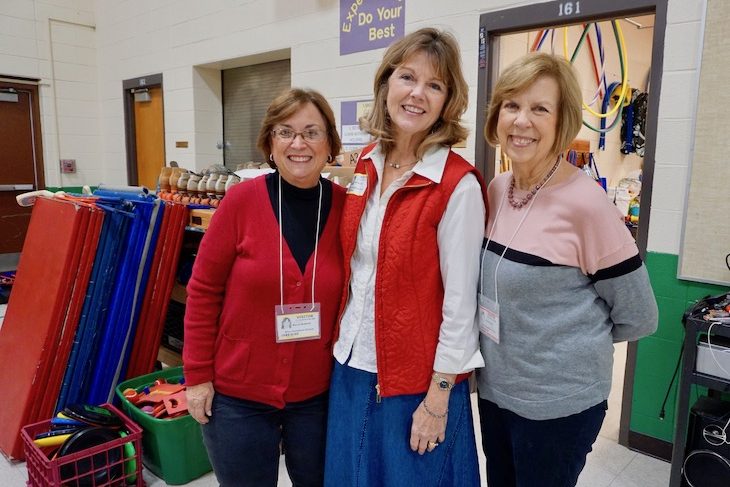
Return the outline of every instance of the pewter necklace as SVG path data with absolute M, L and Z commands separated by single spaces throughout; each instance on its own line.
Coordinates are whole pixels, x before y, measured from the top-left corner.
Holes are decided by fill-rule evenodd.
M 513 194 L 515 186 L 515 178 L 513 173 L 508 191 L 508 201 L 513 208 L 519 209 L 529 202 L 544 184 L 546 184 L 548 181 L 556 171 L 562 159 L 562 153 L 557 159 L 554 165 L 542 180 L 523 198 L 519 201 L 515 201 Z
M 419 161 L 418 159 L 417 161 L 407 164 L 402 164 L 395 162 L 389 162 L 388 165 L 389 166 L 395 169 L 399 169 L 402 167 L 409 167 L 414 165 L 418 163 Z

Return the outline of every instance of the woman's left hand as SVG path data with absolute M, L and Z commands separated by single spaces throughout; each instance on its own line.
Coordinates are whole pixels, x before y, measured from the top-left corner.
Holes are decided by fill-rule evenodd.
M 439 444 L 445 440 L 445 434 L 448 417 L 446 413 L 448 408 L 449 392 L 437 390 L 430 388 L 426 396 L 412 415 L 412 424 L 410 442 L 411 451 L 416 451 L 421 455 L 428 451 L 433 451 Z M 435 417 L 442 415 L 444 417 Z

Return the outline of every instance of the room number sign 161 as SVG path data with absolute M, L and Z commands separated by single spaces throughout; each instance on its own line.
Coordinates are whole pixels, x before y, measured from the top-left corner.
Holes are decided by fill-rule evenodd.
M 573 1 L 566 2 L 559 2 L 559 16 L 567 16 L 580 14 L 580 1 L 571 2 Z

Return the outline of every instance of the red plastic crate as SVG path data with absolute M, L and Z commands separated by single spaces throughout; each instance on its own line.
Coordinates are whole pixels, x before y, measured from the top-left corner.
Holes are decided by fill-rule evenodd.
M 49 459 L 46 453 L 49 448 L 39 448 L 33 441 L 36 434 L 50 430 L 50 420 L 22 427 L 21 434 L 25 451 L 28 475 L 27 485 L 34 487 L 89 486 L 93 487 L 134 485 L 140 487 L 145 486 L 142 474 L 142 429 L 118 409 L 110 404 L 104 404 L 103 407 L 115 413 L 123 419 L 127 436 L 65 456 Z M 134 455 L 130 457 L 125 456 L 125 447 L 128 443 L 134 446 Z M 96 479 L 97 472 L 103 479 Z M 127 462 L 135 462 L 134 466 Z

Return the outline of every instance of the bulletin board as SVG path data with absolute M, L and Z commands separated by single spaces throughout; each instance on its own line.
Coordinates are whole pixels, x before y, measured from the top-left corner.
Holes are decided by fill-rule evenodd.
M 730 38 L 727 34 L 727 20 L 730 16 L 730 3 L 725 0 L 708 0 L 707 5 L 700 75 L 694 143 L 689 178 L 689 187 L 680 254 L 679 278 L 717 284 L 730 284 L 730 271 L 726 264 L 726 257 L 730 252 L 730 111 L 730 91 L 727 86 L 730 75 Z

